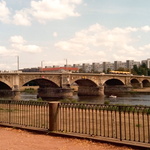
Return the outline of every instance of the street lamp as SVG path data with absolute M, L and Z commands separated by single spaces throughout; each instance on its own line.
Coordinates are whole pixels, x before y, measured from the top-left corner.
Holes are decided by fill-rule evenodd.
M 66 70 L 67 71 L 67 59 L 65 59 L 66 63 L 66 66 L 65 64 L 66 67 L 65 66 Z
M 17 56 L 17 71 L 19 71 L 19 56 Z
M 41 63 L 41 70 L 43 73 L 43 64 L 44 60 L 42 60 Z

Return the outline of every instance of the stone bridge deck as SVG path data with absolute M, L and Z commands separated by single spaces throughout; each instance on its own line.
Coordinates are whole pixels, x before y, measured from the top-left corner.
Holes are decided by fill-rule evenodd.
M 78 87 L 78 95 L 100 95 L 118 93 L 124 92 L 131 91 L 132 88 L 137 88 L 150 87 L 150 77 L 148 76 L 143 76 L 125 75 L 105 74 L 81 73 L 55 73 L 35 72 L 30 72 L 26 73 L 0 73 L 0 96 L 3 95 L 7 94 L 13 92 L 15 96 L 20 91 L 21 87 L 25 86 L 26 85 L 37 85 L 39 86 L 38 95 L 40 97 L 70 97 L 72 96 L 72 92 L 71 85 L 77 85 Z

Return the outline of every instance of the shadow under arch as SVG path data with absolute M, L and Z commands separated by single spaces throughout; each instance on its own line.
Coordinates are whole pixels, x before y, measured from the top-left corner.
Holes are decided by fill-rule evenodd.
M 32 80 L 24 84 L 23 86 L 30 86 L 28 87 L 33 86 L 31 87 L 35 86 L 39 86 L 40 88 L 53 87 L 51 88 L 56 88 L 60 87 L 53 82 L 49 80 L 45 79 L 35 79 L 33 80 Z
M 64 88 L 60 87 L 55 83 L 50 80 L 44 78 L 40 79 L 42 78 L 38 79 L 35 79 L 28 82 L 23 85 L 24 86 L 32 87 L 35 86 L 37 87 L 38 86 L 37 94 L 37 98 L 42 98 L 44 100 L 54 100 L 67 97 L 71 97 L 72 96 L 72 92 L 71 88 Z
M 104 86 L 113 86 L 120 85 L 124 85 L 124 84 L 121 80 L 117 79 L 111 79 L 107 80 L 104 84 Z
M 131 90 L 131 86 L 126 86 L 121 80 L 117 79 L 110 79 L 106 81 L 105 80 L 104 87 L 104 94 L 109 97 L 111 95 L 119 96 L 123 96 L 125 94 L 129 91 Z
M 0 82 L 0 97 L 3 98 L 8 97 L 8 98 L 13 96 L 13 93 L 12 88 L 5 83 L 1 81 Z
M 145 80 L 142 81 L 143 87 L 150 87 L 150 82 L 149 81 L 145 79 Z
M 104 95 L 103 92 L 103 87 L 98 86 L 95 82 L 89 79 L 78 79 L 72 83 L 71 86 L 74 85 L 78 88 L 76 88 L 77 90 L 77 95 L 80 96 L 99 96 Z
M 79 86 L 83 86 L 96 87 L 98 85 L 91 80 L 87 79 L 79 79 L 74 82 Z
M 131 82 L 131 86 L 134 88 L 140 88 L 141 87 L 140 83 L 137 79 L 133 79 L 129 82 Z

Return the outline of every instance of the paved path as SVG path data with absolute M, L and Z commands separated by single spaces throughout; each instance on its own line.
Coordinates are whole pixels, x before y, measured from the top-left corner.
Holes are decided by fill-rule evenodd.
M 49 135 L 39 134 L 18 129 L 8 128 L 4 127 L 0 127 L 0 150 L 134 150 L 134 149 L 122 146 L 122 147 L 115 146 L 113 145 L 95 142 L 93 142 L 86 140 L 82 140 L 71 138 L 58 137 L 54 137 Z

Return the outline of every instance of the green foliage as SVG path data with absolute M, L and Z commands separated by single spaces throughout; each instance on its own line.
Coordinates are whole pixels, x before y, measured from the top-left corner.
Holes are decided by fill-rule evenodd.
M 106 73 L 109 73 L 111 70 L 112 69 L 108 68 Z
M 105 105 L 109 105 L 110 103 L 110 101 L 108 100 L 104 102 Z
M 36 90 L 33 88 L 24 88 L 26 89 L 22 92 L 30 93 L 31 94 L 36 93 Z
M 145 63 L 141 64 L 138 68 L 137 65 L 134 65 L 132 71 L 131 69 L 132 74 L 137 75 L 141 75 L 150 76 L 150 69 L 148 68 L 147 67 Z
M 61 100 L 61 103 L 77 103 L 77 100 L 75 99 L 65 99 Z
M 136 124 L 136 128 L 137 126 L 138 128 L 141 127 L 141 124 Z
M 43 101 L 44 100 L 40 97 L 36 100 L 39 102 Z

